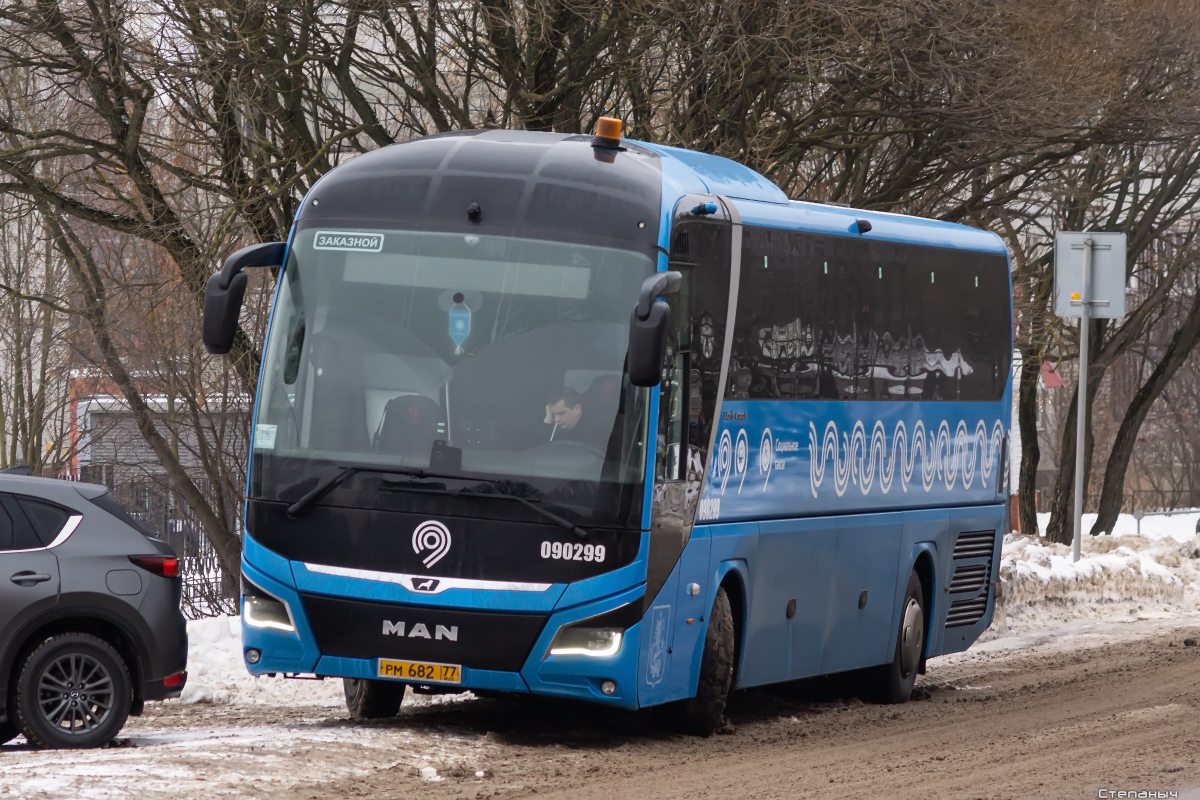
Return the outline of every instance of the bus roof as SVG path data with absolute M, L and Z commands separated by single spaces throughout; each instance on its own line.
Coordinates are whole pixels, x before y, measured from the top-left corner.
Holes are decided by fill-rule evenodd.
M 675 183 L 679 197 L 688 192 L 706 192 L 732 198 L 745 224 L 794 230 L 830 235 L 858 236 L 856 220 L 865 219 L 871 222 L 870 239 L 1003 254 L 1007 252 L 1001 239 L 994 233 L 964 225 L 912 216 L 810 202 L 790 200 L 774 183 L 748 167 L 726 158 L 685 149 L 639 142 L 643 146 L 664 158 L 664 183 Z M 678 162 L 673 170 L 669 161 Z
M 590 136 L 511 130 L 470 130 L 421 138 L 366 153 L 330 171 L 318 181 L 297 213 L 297 221 L 379 219 L 419 221 L 423 224 L 466 224 L 466 207 L 477 199 L 482 205 L 485 225 L 579 231 L 583 219 L 589 232 L 664 246 L 660 233 L 666 230 L 676 203 L 688 193 L 713 194 L 732 199 L 745 224 L 857 238 L 856 219 L 871 221 L 870 240 L 901 242 L 956 249 L 1007 254 L 997 235 L 967 226 L 916 217 L 791 200 L 776 185 L 747 166 L 719 156 L 669 146 L 622 140 L 628 148 L 621 158 L 598 160 L 594 155 Z M 659 225 L 644 224 L 657 217 Z

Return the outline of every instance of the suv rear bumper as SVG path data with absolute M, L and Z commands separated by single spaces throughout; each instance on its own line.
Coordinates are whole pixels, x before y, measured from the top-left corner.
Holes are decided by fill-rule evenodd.
M 142 696 L 145 701 L 155 701 L 176 698 L 180 696 L 187 681 L 187 671 L 182 671 L 182 677 L 178 683 L 170 687 L 164 685 L 165 678 L 148 680 L 143 683 Z

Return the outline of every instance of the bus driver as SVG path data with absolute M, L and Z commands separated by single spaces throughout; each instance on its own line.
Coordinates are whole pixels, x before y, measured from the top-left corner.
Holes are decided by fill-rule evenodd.
M 603 451 L 608 432 L 599 430 L 598 424 L 603 422 L 596 414 L 586 415 L 582 395 L 574 389 L 565 387 L 553 395 L 554 401 L 545 406 L 545 415 L 543 423 L 554 426 L 550 435 L 550 441 L 561 440 L 575 441 Z

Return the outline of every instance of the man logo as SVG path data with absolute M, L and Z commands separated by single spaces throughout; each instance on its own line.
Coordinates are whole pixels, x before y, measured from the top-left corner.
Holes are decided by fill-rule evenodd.
M 429 551 L 423 560 L 425 567 L 430 568 L 447 554 L 451 545 L 451 536 L 447 527 L 439 521 L 428 520 L 417 526 L 413 534 L 412 545 L 415 553 L 420 557 L 424 551 Z
M 447 626 L 435 625 L 433 637 L 429 632 L 428 627 L 422 623 L 415 623 L 406 631 L 406 625 L 404 621 L 394 622 L 387 620 L 382 620 L 382 636 L 392 635 L 409 638 L 419 638 L 440 640 L 444 639 L 457 642 L 458 636 L 458 626 Z
M 439 580 L 431 578 L 429 579 L 413 579 L 411 584 L 414 591 L 425 592 L 435 592 L 440 582 Z

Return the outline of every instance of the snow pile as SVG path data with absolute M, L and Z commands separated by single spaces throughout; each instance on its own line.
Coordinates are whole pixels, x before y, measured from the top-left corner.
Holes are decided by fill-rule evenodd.
M 321 681 L 260 677 L 251 677 L 242 663 L 241 626 L 238 616 L 208 618 L 188 622 L 189 653 L 188 658 L 188 680 L 180 700 L 185 703 L 300 705 L 341 706 L 344 702 L 341 680 L 332 679 Z
M 254 677 L 247 672 L 242 659 L 241 620 L 236 615 L 188 621 L 189 651 L 187 668 L 189 678 L 179 701 L 188 704 L 207 703 L 216 704 L 344 707 L 345 700 L 341 680 L 336 678 L 320 680 Z M 434 705 L 473 699 L 472 692 L 442 695 L 416 695 L 410 689 L 403 700 L 405 705 Z
M 986 638 L 1063 621 L 1086 618 L 1133 619 L 1168 618 L 1200 610 L 1200 541 L 1195 530 L 1200 511 L 1168 515 L 1144 517 L 1139 536 L 1137 522 L 1129 515 L 1121 515 L 1111 536 L 1083 536 L 1081 561 L 1072 563 L 1070 546 L 1049 543 L 1044 539 L 1009 534 L 1004 541 L 1000 570 L 1003 592 L 993 625 Z M 1084 515 L 1083 530 L 1089 530 L 1096 515 Z M 1039 523 L 1043 534 L 1049 515 L 1039 515 Z

